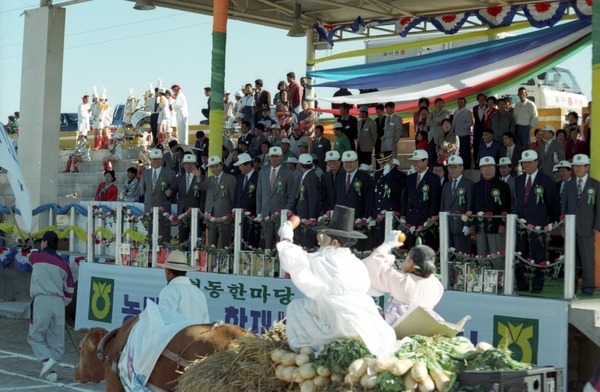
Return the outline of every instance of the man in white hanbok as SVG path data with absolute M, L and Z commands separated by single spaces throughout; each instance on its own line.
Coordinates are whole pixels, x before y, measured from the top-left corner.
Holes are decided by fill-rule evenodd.
M 315 227 L 320 248 L 317 252 L 307 253 L 299 246 L 293 244 L 293 227 L 292 220 L 300 222 L 296 216 L 281 226 L 279 232 L 282 241 L 277 244 L 278 253 L 283 270 L 289 273 L 294 284 L 307 297 L 294 300 L 288 306 L 286 311 L 288 342 L 293 351 L 305 346 L 312 347 L 317 353 L 323 350 L 324 345 L 336 339 L 347 337 L 356 337 L 361 339 L 372 354 L 379 356 L 391 353 L 395 347 L 396 337 L 395 332 L 380 315 L 372 297 L 368 294 L 371 284 L 365 264 L 354 255 L 349 247 L 357 240 L 367 236 L 353 230 L 354 218 L 354 208 L 336 205 L 329 225 Z

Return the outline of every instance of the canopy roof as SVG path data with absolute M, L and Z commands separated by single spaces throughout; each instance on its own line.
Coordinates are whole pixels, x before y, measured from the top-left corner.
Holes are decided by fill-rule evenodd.
M 495 6 L 519 5 L 541 3 L 558 3 L 558 1 L 530 0 L 454 0 L 450 1 L 430 0 L 299 0 L 301 7 L 301 23 L 307 27 L 311 26 L 317 21 L 324 25 L 334 25 L 351 24 L 360 16 L 364 21 L 397 19 L 405 17 L 430 17 L 475 10 Z M 293 20 L 296 0 L 230 0 L 229 7 L 229 18 L 288 30 Z M 213 15 L 213 0 L 153 0 L 155 6 L 181 10 L 209 15 Z M 395 32 L 391 21 L 391 31 L 386 31 L 381 25 L 376 28 L 385 33 Z M 368 34 L 373 32 L 365 31 L 361 38 Z M 475 21 L 470 24 L 475 25 Z

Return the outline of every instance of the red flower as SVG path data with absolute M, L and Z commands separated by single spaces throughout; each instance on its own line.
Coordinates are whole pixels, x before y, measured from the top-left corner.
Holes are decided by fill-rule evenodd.
M 474 213 L 470 210 L 466 211 L 468 212 L 465 212 L 466 217 L 467 216 L 470 216 Z
M 537 3 L 539 4 L 535 4 L 534 7 L 537 12 L 542 13 L 547 12 L 551 7 L 552 6 L 548 3 Z
M 418 231 L 422 231 L 423 230 L 423 226 L 421 225 L 419 226 L 418 226 L 416 230 Z
M 96 245 L 100 244 L 100 240 L 96 239 L 94 240 L 96 241 L 94 241 Z
M 407 25 L 412 19 L 412 17 L 402 17 L 404 18 L 400 18 L 400 24 L 403 26 Z
M 487 7 L 487 13 L 494 17 L 497 17 L 503 11 L 503 7 L 501 6 L 490 6 L 492 7 Z
M 547 265 L 547 261 L 543 261 L 539 263 L 539 266 L 542 267 L 546 267 Z
M 506 216 L 507 214 L 506 210 L 505 212 L 504 210 L 501 214 L 501 216 Z
M 484 214 L 488 217 L 492 217 L 493 216 L 493 212 L 489 211 L 488 211 Z

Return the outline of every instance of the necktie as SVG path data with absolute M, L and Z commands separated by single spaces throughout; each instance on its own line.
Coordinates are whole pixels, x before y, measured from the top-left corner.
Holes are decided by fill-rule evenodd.
M 243 189 L 247 188 L 246 187 L 248 182 L 248 176 L 246 175 L 244 176 Z
M 419 186 L 419 185 L 421 178 L 421 174 L 417 174 L 416 185 L 417 189 Z
M 349 191 L 350 187 L 351 179 L 351 175 L 349 174 L 347 174 L 347 178 L 346 180 L 345 187 L 346 193 Z
M 581 178 L 578 178 L 577 183 L 578 197 L 580 197 L 583 190 L 583 182 Z
M 157 183 L 158 179 L 158 173 L 157 169 L 153 169 L 152 184 L 152 188 L 154 189 Z
M 186 185 L 186 192 L 188 192 L 190 188 L 192 180 L 192 174 L 190 173 L 187 174 Z
M 276 170 L 274 167 L 271 172 L 270 183 L 271 192 L 273 190 L 275 186 L 276 174 Z
M 564 198 L 564 196 L 566 185 L 565 187 L 565 182 L 563 181 L 561 185 L 560 198 L 561 202 Z
M 525 188 L 525 201 L 527 202 L 531 189 L 532 185 L 531 178 L 532 177 L 528 175 L 527 178 L 527 180 Z
M 454 178 L 452 185 L 452 194 L 455 195 L 456 193 L 457 184 L 457 180 L 455 179 Z

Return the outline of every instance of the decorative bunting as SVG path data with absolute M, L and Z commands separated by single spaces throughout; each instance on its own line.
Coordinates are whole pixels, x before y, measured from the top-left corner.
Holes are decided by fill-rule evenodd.
M 493 28 L 507 26 L 511 24 L 515 15 L 517 11 L 518 7 L 512 6 L 502 6 L 498 5 L 496 6 L 492 6 L 482 9 L 475 11 L 475 14 L 479 20 L 483 23 L 487 24 Z
M 591 22 L 593 12 L 592 8 L 593 0 L 572 0 L 572 6 L 576 13 L 580 18 Z
M 537 3 L 523 6 L 523 10 L 527 18 L 531 25 L 538 28 L 545 27 L 550 27 L 557 23 L 563 16 L 568 6 L 568 2 L 559 2 L 561 3 L 553 2 L 549 2 Z
M 421 23 L 425 21 L 425 18 L 420 17 L 416 18 L 412 17 L 403 17 L 398 20 L 395 24 L 395 32 L 404 38 L 408 35 L 409 31 Z
M 453 34 L 457 33 L 464 24 L 469 16 L 471 12 L 466 12 L 462 13 L 450 14 L 444 16 L 431 18 L 430 21 L 437 29 L 445 34 Z

